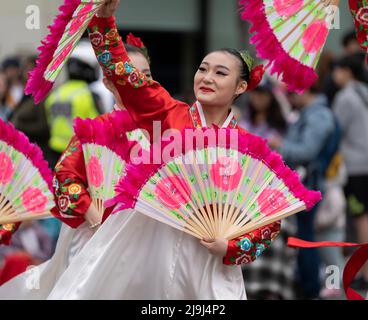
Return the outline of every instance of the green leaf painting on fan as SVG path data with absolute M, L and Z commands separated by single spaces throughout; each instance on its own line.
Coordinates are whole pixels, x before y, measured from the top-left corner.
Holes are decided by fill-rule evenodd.
M 39 49 L 40 53 L 36 67 L 32 72 L 26 86 L 25 90 L 26 94 L 32 94 L 37 104 L 45 98 L 52 88 L 58 76 L 87 28 L 89 23 L 104 3 L 106 0 L 64 0 L 63 4 L 59 9 L 59 13 L 50 29 L 50 34 L 42 41 L 42 45 Z
M 148 216 L 200 239 L 207 238 L 214 239 L 218 237 L 230 240 L 274 222 L 307 209 L 311 209 L 321 198 L 320 192 L 306 190 L 301 183 L 297 174 L 286 166 L 279 155 L 269 149 L 266 142 L 260 138 L 247 133 L 239 133 L 238 142 L 235 147 L 230 144 L 226 147 L 209 142 L 205 145 L 184 151 L 159 165 L 147 164 L 128 164 L 125 176 L 121 179 L 116 188 L 119 192 L 108 204 L 117 205 L 116 212 L 126 209 L 134 209 Z M 230 135 L 228 129 L 202 129 L 206 130 L 215 130 Z M 184 136 L 175 150 L 183 150 Z M 151 147 L 151 154 L 155 153 L 155 148 Z M 162 147 L 168 141 L 161 141 Z
M 281 76 L 282 80 L 288 87 L 290 91 L 302 92 L 313 84 L 318 79 L 315 70 L 318 64 L 319 58 L 327 39 L 331 25 L 334 20 L 340 0 L 241 0 L 242 9 L 242 19 L 249 21 L 252 25 L 250 31 L 255 34 L 251 37 L 251 41 L 255 46 L 259 57 L 269 61 L 269 73 Z
M 52 216 L 50 211 L 55 206 L 51 183 L 51 173 L 46 162 L 43 158 L 41 150 L 35 145 L 31 144 L 26 136 L 17 130 L 10 124 L 6 124 L 0 120 L 0 223 L 1 225 L 36 219 L 48 218 Z

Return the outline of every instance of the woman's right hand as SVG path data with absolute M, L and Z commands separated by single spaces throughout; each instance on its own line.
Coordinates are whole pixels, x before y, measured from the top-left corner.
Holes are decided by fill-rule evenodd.
M 91 204 L 85 215 L 85 219 L 89 224 L 91 226 L 95 226 L 101 223 L 102 221 L 103 216 L 97 209 L 93 203 L 91 203 Z
M 120 0 L 106 0 L 105 2 L 99 10 L 98 9 L 97 16 L 103 18 L 107 18 L 114 15 L 118 6 L 119 6 Z

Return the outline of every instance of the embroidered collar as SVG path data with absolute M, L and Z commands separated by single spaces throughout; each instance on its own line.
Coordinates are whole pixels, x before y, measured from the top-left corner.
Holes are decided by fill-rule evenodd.
M 198 128 L 207 127 L 207 125 L 203 110 L 203 109 L 201 105 L 198 101 L 190 108 L 190 112 L 192 119 L 193 124 L 195 128 Z M 238 123 L 237 122 L 234 115 L 233 111 L 232 110 L 223 125 L 222 128 L 226 128 L 228 127 L 232 129 L 236 128 Z

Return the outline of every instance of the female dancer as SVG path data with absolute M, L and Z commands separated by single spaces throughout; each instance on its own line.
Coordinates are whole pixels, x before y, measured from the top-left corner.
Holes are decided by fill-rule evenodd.
M 276 223 L 229 242 L 222 239 L 204 239 L 201 244 L 197 239 L 131 210 L 109 216 L 70 264 L 55 284 L 47 298 L 54 299 L 245 299 L 246 297 L 241 269 L 239 264 L 254 261 L 279 233 L 280 223 Z M 111 80 L 117 89 L 125 106 L 136 123 L 152 135 L 152 120 L 161 120 L 163 130 L 170 128 L 181 129 L 188 126 L 201 127 L 213 123 L 220 126 L 237 128 L 237 124 L 230 109 L 231 104 L 237 96 L 245 92 L 253 77 L 251 60 L 247 55 L 244 61 L 241 54 L 234 50 L 223 50 L 211 53 L 204 58 L 195 78 L 195 92 L 198 102 L 192 107 L 173 99 L 158 83 L 149 79 L 132 64 L 117 32 L 114 20 L 112 16 L 119 2 L 114 0 L 107 3 L 90 25 L 90 38 L 106 76 Z
M 88 187 L 82 146 L 75 135 L 59 161 L 55 169 L 54 182 L 55 197 L 57 201 L 56 206 L 52 212 L 54 216 L 65 222 L 62 227 L 54 256 L 48 261 L 41 265 L 36 267 L 30 272 L 26 272 L 19 276 L 8 284 L 0 288 L 0 298 L 7 299 L 45 299 L 50 293 L 58 278 L 70 264 L 73 259 L 93 235 L 104 219 L 111 213 L 111 209 L 106 211 L 103 218 L 93 204 L 87 189 Z M 130 59 L 144 72 L 147 77 L 151 79 L 150 61 L 147 50 L 141 40 L 129 33 L 126 46 Z M 114 95 L 116 102 L 114 112 L 97 117 L 102 121 L 108 121 L 117 112 L 124 112 L 125 116 L 129 117 L 123 106 L 115 87 L 108 79 L 104 78 L 104 84 Z M 19 227 L 20 223 L 0 226 L 0 244 L 6 245 L 10 243 L 12 235 Z M 134 140 L 138 141 L 140 136 L 136 135 Z

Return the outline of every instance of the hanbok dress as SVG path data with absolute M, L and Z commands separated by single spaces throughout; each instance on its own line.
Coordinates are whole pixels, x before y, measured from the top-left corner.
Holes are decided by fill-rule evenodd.
M 280 221 L 269 225 L 230 241 L 225 258 L 214 256 L 195 238 L 185 233 L 154 220 L 134 210 L 125 210 L 106 217 L 102 225 L 84 245 L 78 254 L 74 255 L 67 267 L 53 279 L 45 275 L 47 289 L 43 295 L 44 299 L 98 299 L 177 300 L 218 299 L 245 300 L 246 294 L 242 273 L 241 264 L 253 262 L 269 246 L 280 230 Z M 114 17 L 104 19 L 95 17 L 89 27 L 90 40 L 106 76 L 115 84 L 130 115 L 139 128 L 146 130 L 153 139 L 153 121 L 160 121 L 163 131 L 172 128 L 180 130 L 187 127 L 198 128 L 207 126 L 201 105 L 197 102 L 191 107 L 184 103 L 173 99 L 159 83 L 149 80 L 132 65 L 116 28 Z M 72 166 L 73 152 L 64 157 L 62 163 L 64 175 L 56 174 L 59 186 L 63 186 L 57 194 L 59 211 L 70 216 L 65 222 L 74 227 L 84 223 L 83 213 L 90 200 L 84 198 L 88 193 L 86 185 L 79 183 L 78 198 L 69 193 L 70 186 L 80 182 L 74 180 Z M 32 289 L 27 291 L 25 295 L 19 295 L 20 283 L 25 282 L 25 276 L 21 275 L 0 288 L 0 298 L 33 298 Z M 231 111 L 222 127 L 239 128 Z M 47 271 L 54 273 L 56 266 Z M 84 210 L 78 211 L 79 203 Z M 54 263 L 61 262 L 56 257 Z

